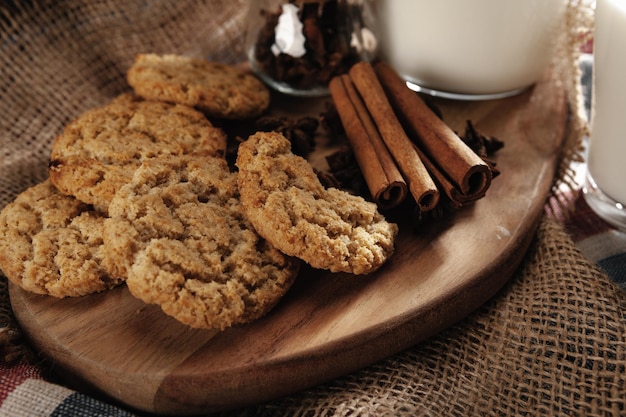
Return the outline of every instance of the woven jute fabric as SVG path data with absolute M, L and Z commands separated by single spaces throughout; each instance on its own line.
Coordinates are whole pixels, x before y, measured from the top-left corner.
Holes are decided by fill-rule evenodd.
M 626 413 L 626 299 L 624 293 L 582 255 L 559 223 L 546 214 L 541 221 L 529 251 L 517 272 L 497 295 L 469 317 L 419 345 L 362 370 L 309 390 L 267 403 L 221 415 L 313 416 L 398 415 L 462 416 L 473 415 L 617 415 Z M 245 20 L 249 1 L 149 0 L 83 0 L 47 1 L 24 0 L 0 4 L 0 209 L 26 188 L 46 178 L 51 142 L 67 123 L 87 109 L 104 104 L 120 93 L 129 90 L 124 75 L 136 54 L 144 52 L 188 54 L 234 64 L 244 60 Z M 578 46 L 589 36 L 591 21 L 588 3 L 571 0 L 555 67 L 560 81 L 566 84 L 572 109 L 571 126 L 554 182 L 556 191 L 571 181 L 570 163 L 580 157 L 581 138 L 588 129 L 582 111 L 576 62 Z M 0 276 L 0 352 L 5 363 L 21 359 L 38 360 L 29 350 L 11 311 L 5 278 Z

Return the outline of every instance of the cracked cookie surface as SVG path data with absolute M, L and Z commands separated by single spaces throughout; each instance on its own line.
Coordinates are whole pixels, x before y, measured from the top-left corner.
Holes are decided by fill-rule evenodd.
M 160 100 L 188 105 L 201 110 L 210 117 L 229 119 L 246 119 L 258 116 L 269 106 L 270 98 L 269 89 L 253 75 L 230 65 L 180 55 L 168 54 L 163 55 L 151 54 L 138 54 L 133 64 L 127 72 L 127 80 L 137 94 L 147 99 Z
M 147 161 L 136 171 L 132 181 L 119 190 L 110 206 L 110 217 L 105 223 L 106 264 L 117 273 L 127 276 L 127 286 L 133 295 L 147 303 L 160 305 L 165 313 L 194 328 L 213 328 L 224 329 L 233 325 L 249 322 L 267 313 L 286 292 L 298 273 L 299 261 L 283 254 L 258 235 L 244 215 L 239 199 L 236 174 L 229 172 L 227 164 L 222 158 L 174 156 Z
M 375 271 L 393 254 L 395 237 L 398 231 L 397 225 L 387 222 L 377 210 L 376 205 L 362 198 L 334 188 L 324 188 L 310 164 L 304 159 L 291 153 L 291 143 L 282 134 L 271 132 L 260 132 L 253 135 L 240 145 L 236 164 L 239 169 L 238 183 L 243 206 L 248 217 L 260 235 L 286 254 L 300 258 L 316 268 L 327 269 L 333 272 L 347 272 L 357 274 L 365 274 Z
M 224 156 L 226 148 L 226 136 L 222 130 L 212 125 L 203 114 L 187 106 L 144 100 L 129 94 L 123 94 L 105 106 L 87 111 L 68 124 L 62 133 L 53 142 L 50 166 L 50 178 L 57 188 L 65 194 L 72 195 L 106 213 L 108 205 L 116 191 L 131 179 L 133 173 L 144 159 L 174 154 L 192 154 Z
M 102 235 L 104 219 L 103 215 L 93 210 L 90 206 L 60 192 L 47 180 L 24 191 L 0 212 L 0 267 L 8 279 L 25 290 L 33 293 L 49 295 L 60 298 L 86 295 L 111 288 L 121 283 L 122 279 L 114 277 L 101 265 L 104 257 Z

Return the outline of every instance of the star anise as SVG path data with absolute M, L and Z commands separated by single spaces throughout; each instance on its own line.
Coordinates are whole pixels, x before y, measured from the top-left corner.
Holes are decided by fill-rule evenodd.
M 476 154 L 483 158 L 490 156 L 504 146 L 504 142 L 493 136 L 487 136 L 478 131 L 470 120 L 467 119 L 465 131 L 461 138 Z
M 340 188 L 353 191 L 360 195 L 364 195 L 368 192 L 367 185 L 351 148 L 347 145 L 326 156 L 330 171 L 340 185 Z
M 489 165 L 492 171 L 492 176 L 495 177 L 499 175 L 500 171 L 496 167 L 496 162 L 489 158 L 504 146 L 504 142 L 497 138 L 492 136 L 487 136 L 478 131 L 470 120 L 467 120 L 464 134 L 460 136 L 463 141 L 479 156 Z
M 268 132 L 273 131 L 283 134 L 291 143 L 293 153 L 306 158 L 312 151 L 315 147 L 315 140 L 316 132 L 319 126 L 319 120 L 311 116 L 305 116 L 297 119 L 293 119 L 285 116 L 265 116 L 256 120 L 256 128 L 260 131 Z

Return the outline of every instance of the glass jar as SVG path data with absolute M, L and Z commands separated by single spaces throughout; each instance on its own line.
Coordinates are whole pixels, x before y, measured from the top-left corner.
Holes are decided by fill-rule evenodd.
M 265 0 L 252 2 L 249 13 L 246 41 L 246 50 L 251 67 L 256 74 L 271 87 L 286 94 L 301 96 L 319 96 L 328 94 L 328 84 L 331 78 L 347 72 L 352 65 L 360 60 L 370 60 L 375 54 L 377 42 L 373 31 L 368 26 L 371 17 L 367 3 L 362 0 L 294 0 L 288 1 Z

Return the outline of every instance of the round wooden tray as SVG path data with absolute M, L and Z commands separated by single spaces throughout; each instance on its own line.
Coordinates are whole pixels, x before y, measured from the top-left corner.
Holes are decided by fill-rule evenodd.
M 402 227 L 393 258 L 372 276 L 354 276 L 304 268 L 293 288 L 272 312 L 252 324 L 219 332 L 190 329 L 162 313 L 158 307 L 146 305 L 131 296 L 125 287 L 80 298 L 59 300 L 27 293 L 12 285 L 9 293 L 17 319 L 35 347 L 51 358 L 57 371 L 79 391 L 94 390 L 136 409 L 167 414 L 196 414 L 244 406 L 296 392 L 371 364 L 417 343 L 465 317 L 489 299 L 508 281 L 522 260 L 532 238 L 550 188 L 567 124 L 567 104 L 563 88 L 547 80 L 521 95 L 501 100 L 478 102 L 437 101 L 447 123 L 460 132 L 469 118 L 480 131 L 503 140 L 506 146 L 495 155 L 502 174 L 495 179 L 486 197 L 445 221 L 412 230 L 408 213 L 397 210 L 388 215 Z M 295 100 L 284 108 L 306 112 L 311 102 Z

